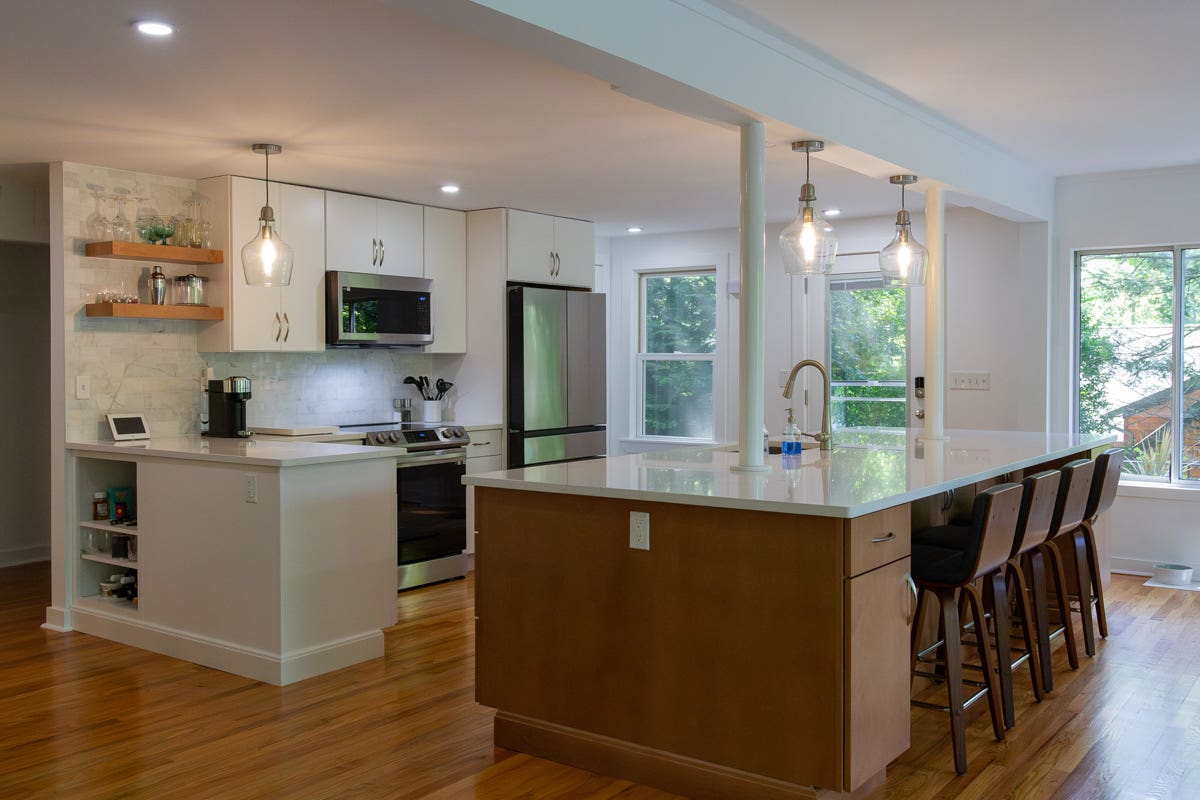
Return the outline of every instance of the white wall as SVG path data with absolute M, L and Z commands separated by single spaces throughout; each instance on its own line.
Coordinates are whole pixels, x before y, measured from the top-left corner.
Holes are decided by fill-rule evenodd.
M 946 409 L 948 428 L 1039 430 L 1045 426 L 1045 224 L 1016 224 L 973 209 L 950 209 L 947 213 L 947 369 L 991 371 L 991 391 L 948 391 Z M 612 453 L 645 449 L 630 439 L 629 372 L 631 338 L 636 312 L 633 276 L 636 270 L 692 263 L 728 262 L 730 278 L 737 278 L 739 253 L 736 228 L 692 233 L 614 237 L 611 241 L 610 342 L 614 354 L 610 376 L 610 446 Z M 809 298 L 805 299 L 803 280 L 785 276 L 777 241 L 782 225 L 770 225 L 767 231 L 766 290 L 765 417 L 769 430 L 777 435 L 785 419 L 787 402 L 783 399 L 779 373 L 806 356 L 825 360 L 824 321 L 825 295 L 824 280 L 809 280 Z M 841 254 L 875 252 L 893 236 L 894 217 L 836 220 Z M 730 298 L 727 329 L 727 362 L 726 413 L 718 423 L 718 438 L 733 439 L 737 428 L 737 298 Z M 924 372 L 924 300 L 921 291 L 910 297 L 910 378 Z M 878 269 L 873 255 L 847 255 L 839 258 L 835 275 Z M 815 430 L 819 423 L 820 406 L 813 402 L 805 430 Z M 923 216 L 913 214 L 914 234 L 924 240 Z M 811 397 L 820 386 L 813 371 L 806 372 Z
M 1073 366 L 1073 252 L 1081 249 L 1131 247 L 1200 243 L 1200 165 L 1167 169 L 1077 176 L 1059 179 L 1055 218 L 1052 284 L 1051 379 L 1051 420 L 1055 430 L 1065 430 L 1070 426 L 1071 382 Z M 1200 535 L 1195 520 L 1200 507 L 1200 489 L 1136 486 L 1126 483 L 1122 485 L 1111 518 L 1113 564 L 1117 568 L 1151 572 L 1155 562 L 1169 561 L 1200 566 Z
M 0 340 L 6 344 L 0 350 L 0 373 L 7 377 L 5 389 L 0 394 L 0 419 L 4 420 L 3 448 L 0 454 L 0 482 L 9 498 L 11 511 L 0 523 L 0 567 L 49 559 L 50 503 L 50 422 L 49 399 L 50 367 L 49 246 L 0 242 L 0 274 L 4 274 L 4 291 L 0 293 Z

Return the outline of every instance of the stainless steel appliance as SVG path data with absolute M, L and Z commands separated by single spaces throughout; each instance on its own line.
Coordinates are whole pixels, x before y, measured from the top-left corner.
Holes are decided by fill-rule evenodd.
M 329 270 L 326 274 L 326 347 L 394 347 L 427 345 L 434 342 L 432 281 L 428 279 Z
M 251 397 L 251 379 L 243 376 L 232 376 L 224 379 L 209 381 L 209 423 L 206 435 L 211 437 L 234 438 L 245 438 L 252 435 L 247 426 L 246 403 Z
M 538 464 L 602 457 L 606 454 L 605 296 L 586 291 L 512 285 L 508 287 L 508 467 L 515 468 Z
M 466 572 L 466 487 L 462 485 L 469 437 L 463 428 L 452 425 L 413 423 L 381 423 L 373 425 L 340 427 L 342 432 L 363 433 L 366 445 L 392 448 L 396 452 L 397 520 L 398 554 L 397 580 L 398 590 L 465 576 Z

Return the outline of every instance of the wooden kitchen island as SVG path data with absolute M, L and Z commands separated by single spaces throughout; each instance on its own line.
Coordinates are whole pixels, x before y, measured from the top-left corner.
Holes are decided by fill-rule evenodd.
M 694 448 L 469 476 L 464 480 L 477 488 L 477 701 L 497 709 L 494 744 L 698 798 L 794 798 L 870 787 L 909 745 L 909 630 L 915 595 L 909 579 L 910 531 L 970 505 L 978 489 L 1083 455 L 1105 443 L 1105 437 L 1012 432 L 951 431 L 947 441 L 923 442 L 914 429 L 903 435 L 842 434 L 833 452 L 807 451 L 798 457 L 771 456 L 769 473 L 734 473 L 735 452 Z M 649 550 L 631 549 L 630 512 L 649 513 Z

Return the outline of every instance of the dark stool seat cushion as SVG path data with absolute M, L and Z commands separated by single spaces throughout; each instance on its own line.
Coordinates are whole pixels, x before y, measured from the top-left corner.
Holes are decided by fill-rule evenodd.
M 912 556 L 912 576 L 915 581 L 936 584 L 957 585 L 968 581 L 975 566 L 977 551 L 979 544 L 979 534 L 969 525 L 943 525 L 920 530 L 913 533 Z

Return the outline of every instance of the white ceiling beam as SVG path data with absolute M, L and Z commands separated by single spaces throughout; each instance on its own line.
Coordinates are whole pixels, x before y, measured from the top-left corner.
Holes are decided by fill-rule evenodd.
M 897 93 L 817 54 L 768 33 L 703 0 L 390 0 L 395 6 L 424 13 L 444 24 L 491 38 L 611 82 L 623 91 L 668 109 L 733 126 L 748 118 L 773 119 L 912 172 L 1014 219 L 1049 219 L 1053 209 L 1054 177 L 1021 161 L 982 138 Z

